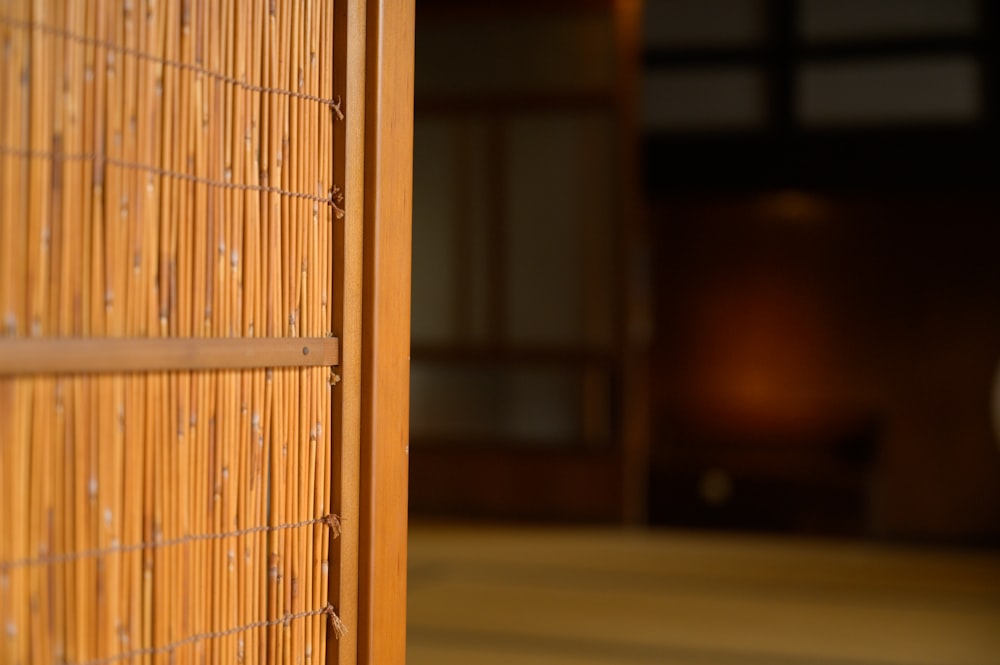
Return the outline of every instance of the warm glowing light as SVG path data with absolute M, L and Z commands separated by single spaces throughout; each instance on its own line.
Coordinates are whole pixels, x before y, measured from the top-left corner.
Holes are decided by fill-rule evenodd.
M 763 217 L 777 222 L 795 224 L 819 224 L 826 223 L 830 217 L 829 205 L 820 196 L 799 190 L 787 189 L 768 194 L 760 198 L 759 206 Z
M 782 279 L 777 275 L 760 274 L 723 282 L 704 293 L 695 316 L 690 391 L 691 407 L 700 414 L 699 419 L 715 428 L 789 431 L 812 427 L 829 418 L 837 387 L 834 342 L 827 318 L 808 293 L 792 280 Z

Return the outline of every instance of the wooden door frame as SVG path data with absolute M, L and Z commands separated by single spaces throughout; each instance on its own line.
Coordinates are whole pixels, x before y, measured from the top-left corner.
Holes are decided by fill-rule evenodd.
M 333 328 L 341 334 L 340 392 L 334 405 L 336 432 L 333 509 L 343 520 L 339 541 L 331 549 L 330 598 L 348 632 L 328 637 L 328 665 L 405 662 L 406 545 L 407 537 L 411 211 L 412 171 L 414 0 L 350 0 L 336 5 L 334 90 L 341 96 L 342 122 L 337 122 L 335 180 L 340 185 L 345 213 L 335 235 L 335 255 L 341 258 L 335 275 Z
M 392 664 L 405 662 L 406 604 L 410 306 L 414 49 L 414 0 L 370 0 L 367 4 L 366 23 L 364 238 L 362 332 L 361 458 L 358 624 L 358 664 Z

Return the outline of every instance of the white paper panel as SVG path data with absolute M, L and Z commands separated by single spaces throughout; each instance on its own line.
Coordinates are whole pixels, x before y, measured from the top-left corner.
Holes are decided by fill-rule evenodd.
M 564 443 L 582 436 L 582 375 L 581 371 L 541 368 L 464 367 L 432 365 L 414 362 L 411 372 L 411 430 L 414 437 L 483 440 L 512 439 L 525 441 Z
M 764 40 L 766 33 L 764 3 L 760 0 L 646 0 L 644 19 L 644 41 L 648 48 L 668 48 L 714 46 L 741 46 L 758 44 Z
M 513 343 L 550 343 L 579 344 L 589 341 L 603 341 L 610 337 L 611 262 L 616 248 L 609 242 L 613 199 L 617 186 L 616 175 L 610 166 L 615 160 L 610 139 L 611 119 L 600 111 L 526 114 L 513 118 L 508 125 L 506 228 L 507 339 Z
M 612 89 L 615 73 L 614 32 L 609 13 L 586 12 L 564 17 L 546 14 L 539 16 L 441 19 L 419 23 L 416 40 L 416 78 L 420 95 L 502 93 L 562 93 L 591 92 Z
M 456 166 L 455 160 L 457 133 L 452 125 L 443 121 L 417 118 L 414 129 L 414 184 L 412 262 L 412 338 L 415 343 L 449 341 L 454 335 L 455 302 L 453 296 L 455 233 L 457 211 L 455 206 Z
M 759 71 L 749 67 L 674 69 L 648 72 L 643 80 L 642 117 L 643 128 L 650 132 L 665 131 L 738 130 L 761 127 L 766 122 L 766 77 Z
M 800 71 L 797 102 L 799 119 L 805 127 L 875 124 L 899 124 L 933 122 L 964 122 L 976 120 L 980 113 L 979 68 L 974 59 L 962 57 L 935 57 L 885 60 L 870 60 L 839 63 L 818 63 L 804 66 Z
M 800 6 L 800 34 L 808 41 L 821 41 L 875 37 L 901 37 L 917 35 L 949 35 L 974 33 L 978 22 L 978 0 L 803 0 Z

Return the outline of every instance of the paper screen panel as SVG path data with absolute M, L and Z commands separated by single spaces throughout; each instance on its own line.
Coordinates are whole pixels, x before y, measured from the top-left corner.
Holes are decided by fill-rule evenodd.
M 0 344 L 26 338 L 232 338 L 235 345 L 252 338 L 319 338 L 331 335 L 332 228 L 342 205 L 333 180 L 333 125 L 343 119 L 333 92 L 333 3 L 320 1 L 90 2 L 4 2 L 0 11 Z M 330 512 L 332 375 L 329 367 L 116 373 L 110 356 L 107 374 L 0 376 L 0 663 L 324 662 L 327 632 L 340 623 L 327 599 L 329 547 L 340 523 Z

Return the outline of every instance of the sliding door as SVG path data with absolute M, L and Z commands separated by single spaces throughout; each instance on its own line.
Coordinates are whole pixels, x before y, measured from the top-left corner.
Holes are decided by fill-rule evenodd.
M 408 317 L 408 297 L 365 288 L 408 279 L 408 210 L 379 206 L 383 181 L 400 191 L 409 187 L 407 86 L 413 74 L 406 47 L 412 27 L 408 3 L 260 2 L 91 2 L 8 2 L 0 10 L 0 376 L 0 657 L 3 663 L 231 662 L 352 662 L 375 659 L 371 635 L 376 617 L 388 616 L 401 636 L 402 613 L 394 599 L 401 581 L 385 578 L 382 556 L 405 557 L 405 446 L 406 391 L 405 337 L 374 330 L 380 310 L 392 305 Z M 397 123 L 392 168 L 384 166 L 383 123 Z M 404 46 L 390 58 L 382 52 L 386 24 Z M 363 245 L 394 228 L 400 246 Z M 373 94 L 389 86 L 399 95 L 389 109 Z M 402 515 L 404 531 L 378 531 Z M 390 275 L 384 267 L 389 251 L 398 259 Z

